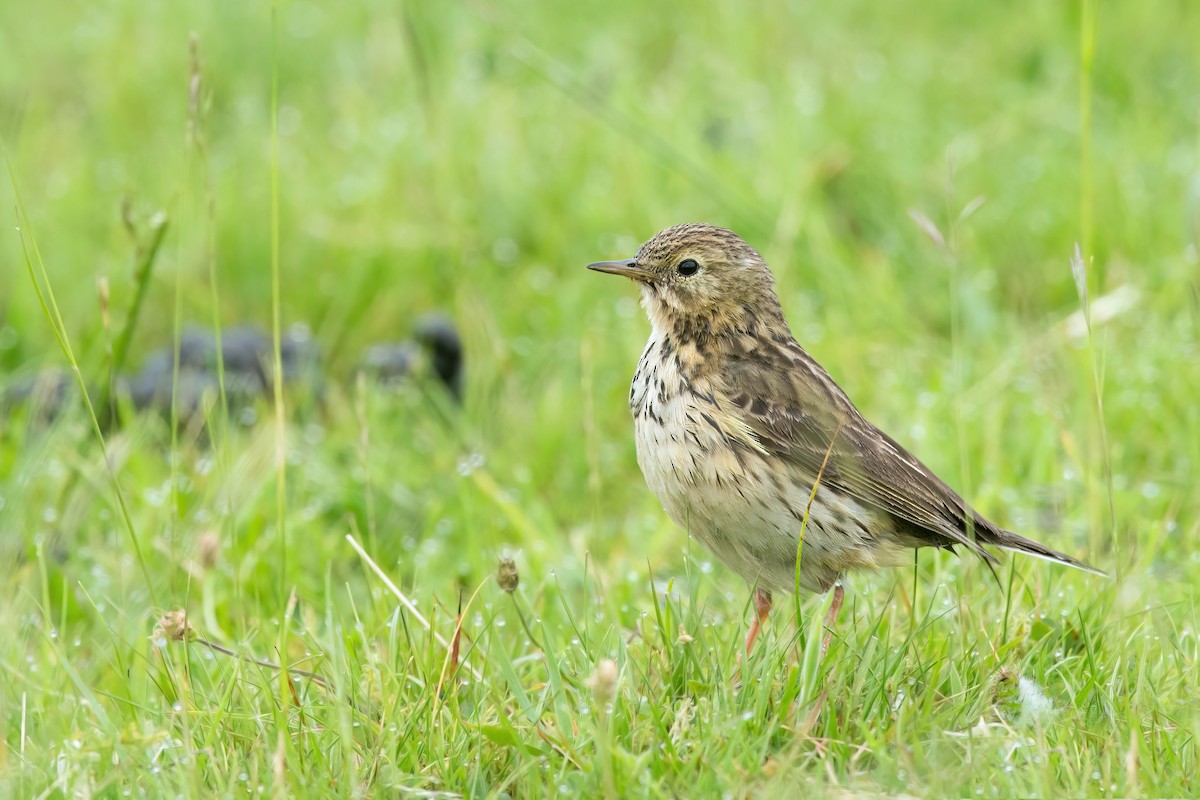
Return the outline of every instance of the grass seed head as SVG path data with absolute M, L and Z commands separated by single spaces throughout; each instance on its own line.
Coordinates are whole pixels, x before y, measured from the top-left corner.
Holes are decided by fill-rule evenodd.
M 182 608 L 163 613 L 159 618 L 152 634 L 153 639 L 165 639 L 169 641 L 189 641 L 196 638 L 196 633 L 188 621 L 187 614 Z
M 520 580 L 519 573 L 514 559 L 510 556 L 505 555 L 500 557 L 496 574 L 496 580 L 501 589 L 507 593 L 512 593 L 518 588 Z
M 585 682 L 585 686 L 592 691 L 597 705 L 604 707 L 614 696 L 618 678 L 618 667 L 615 661 L 611 659 L 602 659 L 596 666 L 594 672 Z

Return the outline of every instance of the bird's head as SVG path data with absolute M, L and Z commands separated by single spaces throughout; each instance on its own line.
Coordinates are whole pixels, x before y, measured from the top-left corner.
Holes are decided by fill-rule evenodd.
M 710 225 L 689 223 L 662 230 L 641 246 L 633 259 L 590 263 L 589 269 L 624 276 L 639 282 L 642 287 L 642 303 L 655 327 L 665 331 L 704 336 L 713 335 L 751 323 L 757 315 L 778 313 L 773 276 L 760 254 L 732 231 Z

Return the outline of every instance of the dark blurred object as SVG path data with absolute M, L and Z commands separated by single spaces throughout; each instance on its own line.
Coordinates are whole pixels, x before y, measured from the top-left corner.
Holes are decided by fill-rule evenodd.
M 273 394 L 273 346 L 271 336 L 257 326 L 243 325 L 222 330 L 220 340 L 211 330 L 190 326 L 181 333 L 178 348 L 178 380 L 174 403 L 181 419 L 192 418 L 220 396 L 222 363 L 225 394 L 231 415 L 246 425 L 256 420 L 255 403 Z M 375 344 L 364 352 L 359 368 L 383 386 L 393 387 L 422 374 L 434 376 L 457 402 L 461 400 L 463 380 L 463 346 L 455 324 L 445 315 L 434 313 L 420 317 L 414 326 L 412 340 Z M 0 393 L 0 415 L 19 405 L 34 409 L 39 420 L 48 421 L 57 417 L 78 394 L 74 376 L 68 371 L 51 369 L 18 381 Z M 175 348 L 169 347 L 150 352 L 138 373 L 116 379 L 116 397 L 126 397 L 134 409 L 170 412 L 175 381 Z M 280 348 L 283 382 L 292 391 L 300 390 L 320 402 L 324 389 L 319 350 L 307 327 L 297 323 L 283 333 Z
M 220 359 L 223 363 L 225 392 L 231 411 L 239 413 L 273 391 L 272 372 L 273 347 L 271 337 L 255 326 L 236 326 L 223 331 L 220 340 Z M 179 380 L 177 406 L 181 415 L 189 416 L 200 411 L 206 394 L 219 395 L 221 380 L 217 337 L 208 330 L 190 327 L 181 334 L 179 346 Z M 139 373 L 121 384 L 136 409 L 143 410 L 150 408 L 170 409 L 174 370 L 174 350 L 167 348 L 151 352 Z M 293 324 L 282 336 L 280 348 L 284 384 L 302 383 L 319 395 L 321 389 L 318 351 L 306 326 Z
M 76 396 L 77 388 L 74 376 L 66 370 L 52 369 L 45 369 L 31 376 L 19 380 L 0 391 L 0 414 L 7 416 L 11 409 L 21 406 L 29 408 L 31 416 L 42 421 L 48 421 L 57 417 L 62 411 L 67 402 Z
M 462 341 L 458 331 L 452 321 L 444 315 L 432 312 L 419 318 L 414 328 L 414 334 L 417 341 L 431 352 L 434 372 L 455 399 L 461 402 L 464 366 Z
M 452 321 L 444 315 L 434 313 L 421 316 L 414 325 L 412 341 L 385 342 L 371 346 L 365 351 L 360 363 L 361 369 L 382 385 L 391 387 L 407 381 L 427 362 L 429 371 L 441 382 L 454 400 L 461 401 L 464 369 L 461 337 Z
M 392 387 L 410 379 L 420 360 L 421 354 L 419 348 L 410 341 L 380 343 L 371 346 L 365 351 L 360 363 L 360 368 L 382 385 Z

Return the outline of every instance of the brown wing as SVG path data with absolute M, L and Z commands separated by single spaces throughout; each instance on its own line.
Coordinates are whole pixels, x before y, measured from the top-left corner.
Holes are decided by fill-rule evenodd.
M 727 396 L 743 409 L 742 417 L 765 450 L 799 465 L 813 475 L 821 474 L 821 484 L 843 492 L 886 513 L 895 523 L 894 533 L 944 547 L 962 544 L 991 564 L 997 560 L 968 533 L 968 520 L 986 542 L 991 526 L 971 510 L 959 496 L 908 451 L 865 419 L 830 377 L 794 340 L 781 343 L 758 343 L 751 358 L 732 354 L 722 370 Z

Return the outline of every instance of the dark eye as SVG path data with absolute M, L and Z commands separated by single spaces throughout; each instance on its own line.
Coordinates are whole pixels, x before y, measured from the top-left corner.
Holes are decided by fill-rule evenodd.
M 687 276 L 696 274 L 699 270 L 699 264 L 693 259 L 688 258 L 678 264 L 677 271 L 680 275 Z

